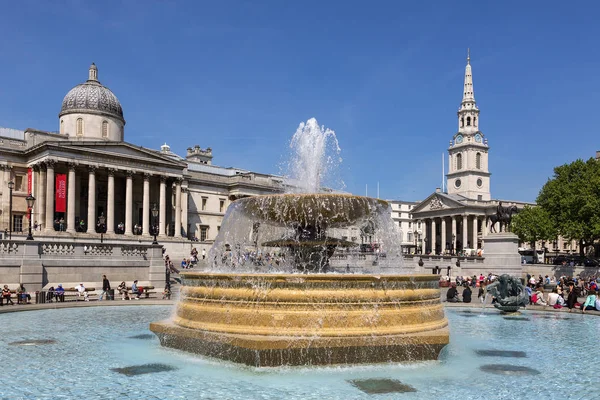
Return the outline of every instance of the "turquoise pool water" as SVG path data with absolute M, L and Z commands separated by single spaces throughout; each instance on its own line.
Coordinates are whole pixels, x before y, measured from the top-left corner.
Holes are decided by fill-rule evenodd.
M 504 317 L 492 310 L 483 315 L 475 309 L 446 309 L 451 331 L 451 343 L 442 353 L 439 361 L 405 365 L 381 365 L 346 367 L 269 368 L 257 369 L 200 357 L 162 347 L 148 329 L 149 322 L 169 318 L 172 306 L 128 306 L 61 309 L 0 314 L 2 333 L 0 353 L 4 363 L 0 381 L 0 399 L 72 399 L 326 399 L 500 399 L 541 398 L 546 399 L 589 398 L 590 388 L 597 393 L 597 333 L 600 327 L 600 318 L 578 314 L 524 312 L 518 317 Z M 348 381 L 365 379 L 394 379 L 412 387 L 416 392 L 374 394 L 365 393 Z M 482 352 L 482 350 L 513 351 L 509 353 Z M 114 369 L 146 366 L 122 370 L 125 374 Z

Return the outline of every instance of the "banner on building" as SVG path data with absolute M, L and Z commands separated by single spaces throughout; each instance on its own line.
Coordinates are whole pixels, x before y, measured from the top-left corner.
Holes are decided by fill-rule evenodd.
M 28 194 L 32 194 L 33 193 L 32 188 L 32 169 L 30 168 L 28 168 L 27 175 L 27 192 Z
M 56 174 L 56 179 L 55 202 L 55 212 L 66 212 L 66 174 Z

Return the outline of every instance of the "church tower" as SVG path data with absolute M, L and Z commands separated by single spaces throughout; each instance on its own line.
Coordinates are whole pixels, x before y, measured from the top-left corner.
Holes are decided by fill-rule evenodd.
M 467 63 L 465 71 L 463 97 L 458 113 L 458 131 L 453 137 L 448 148 L 449 156 L 449 164 L 447 178 L 448 194 L 457 194 L 474 200 L 490 200 L 490 174 L 488 168 L 488 141 L 479 129 L 479 111 L 474 97 L 472 73 L 470 62 L 470 52 L 468 52 Z

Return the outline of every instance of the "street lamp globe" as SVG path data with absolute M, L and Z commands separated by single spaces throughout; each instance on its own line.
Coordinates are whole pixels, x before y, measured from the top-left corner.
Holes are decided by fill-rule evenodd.
M 151 208 L 151 212 L 153 219 L 153 234 L 154 238 L 152 243 L 153 245 L 157 245 L 158 243 L 156 238 L 158 229 L 157 224 L 157 220 L 156 222 L 159 212 L 156 203 L 153 203 L 152 210 Z
M 8 186 L 10 190 L 13 190 L 15 185 L 13 181 L 12 180 L 8 182 Z

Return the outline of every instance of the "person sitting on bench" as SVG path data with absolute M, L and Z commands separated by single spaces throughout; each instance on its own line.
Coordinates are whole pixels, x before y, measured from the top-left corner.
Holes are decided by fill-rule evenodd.
M 143 289 L 139 287 L 138 288 L 137 282 L 138 284 L 138 280 L 134 280 L 134 281 L 131 287 L 131 293 L 136 295 L 135 299 L 139 299 L 141 294 L 143 293 Z
M 84 301 L 89 301 L 89 295 L 85 289 L 83 283 L 81 283 L 74 289 L 76 289 L 78 297 L 78 299 L 82 296 L 84 297 Z

